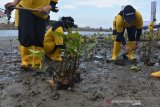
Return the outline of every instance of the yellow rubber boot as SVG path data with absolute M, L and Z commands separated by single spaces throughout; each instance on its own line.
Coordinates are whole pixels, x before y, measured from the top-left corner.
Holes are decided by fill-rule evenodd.
M 112 59 L 113 61 L 117 60 L 118 56 L 120 52 L 121 42 L 114 42 L 114 45 L 112 53 Z
M 44 51 L 42 47 L 32 46 L 32 51 L 33 49 L 36 53 L 36 54 L 35 56 L 32 52 L 32 61 L 31 64 L 32 62 L 32 67 L 35 68 L 40 67 L 42 64 L 42 59 L 43 55 L 42 57 Z
M 130 41 L 129 40 L 128 45 L 129 50 L 130 50 L 128 54 L 128 58 L 131 60 L 135 59 L 134 52 L 135 45 L 135 41 Z
M 155 72 L 151 73 L 151 76 L 156 77 L 160 77 L 160 71 Z
M 50 55 L 50 58 L 54 61 L 62 61 L 63 59 L 61 57 L 62 52 L 58 47 L 54 52 L 54 53 Z
M 21 68 L 25 68 L 23 69 L 27 68 L 28 68 L 28 67 L 31 63 L 31 59 L 32 59 L 30 55 L 31 55 L 31 52 L 28 50 L 32 47 L 25 47 L 21 45 L 20 44 L 19 48 L 21 59 Z

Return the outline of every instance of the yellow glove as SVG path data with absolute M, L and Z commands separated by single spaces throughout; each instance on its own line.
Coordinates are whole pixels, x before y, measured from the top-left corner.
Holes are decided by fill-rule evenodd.
M 112 35 L 112 40 L 115 41 L 116 39 L 116 35 Z

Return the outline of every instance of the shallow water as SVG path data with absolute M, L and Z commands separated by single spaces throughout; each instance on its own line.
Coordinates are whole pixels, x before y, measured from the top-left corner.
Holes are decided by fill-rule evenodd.
M 9 37 L 14 36 L 14 37 L 18 36 L 18 30 L 0 30 L 0 37 Z
M 11 37 L 14 36 L 12 37 L 18 36 L 18 30 L 0 30 L 0 37 Z M 95 32 L 81 31 L 79 31 L 79 34 L 84 35 L 88 35 L 86 36 L 91 35 L 96 35 L 100 34 L 105 35 L 111 34 L 111 32 L 99 32 L 101 33 Z

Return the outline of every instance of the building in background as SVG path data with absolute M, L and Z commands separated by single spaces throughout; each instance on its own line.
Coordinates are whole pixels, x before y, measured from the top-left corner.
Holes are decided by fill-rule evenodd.
M 153 1 L 152 3 L 151 1 L 151 17 L 150 21 L 153 21 L 154 18 L 156 18 L 156 11 L 157 1 Z
M 0 24 L 7 24 L 8 23 L 7 19 L 7 15 L 5 14 L 4 13 L 4 12 L 0 10 Z

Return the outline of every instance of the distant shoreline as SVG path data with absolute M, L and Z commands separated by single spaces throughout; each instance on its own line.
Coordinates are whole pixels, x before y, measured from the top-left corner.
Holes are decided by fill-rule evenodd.
M 78 27 L 80 28 L 75 29 L 77 28 L 73 28 L 73 31 L 78 31 L 76 30 L 80 31 L 93 32 L 112 32 L 112 29 L 111 28 L 107 29 L 101 28 L 102 27 L 98 28 L 84 27 Z M 0 24 L 0 30 L 17 30 L 17 29 L 14 25 L 14 23 L 10 23 L 12 24 Z M 51 26 L 48 26 L 47 29 L 51 28 Z
M 17 29 L 14 25 L 14 23 L 10 23 L 12 24 L 0 24 L 0 30 L 17 30 Z

